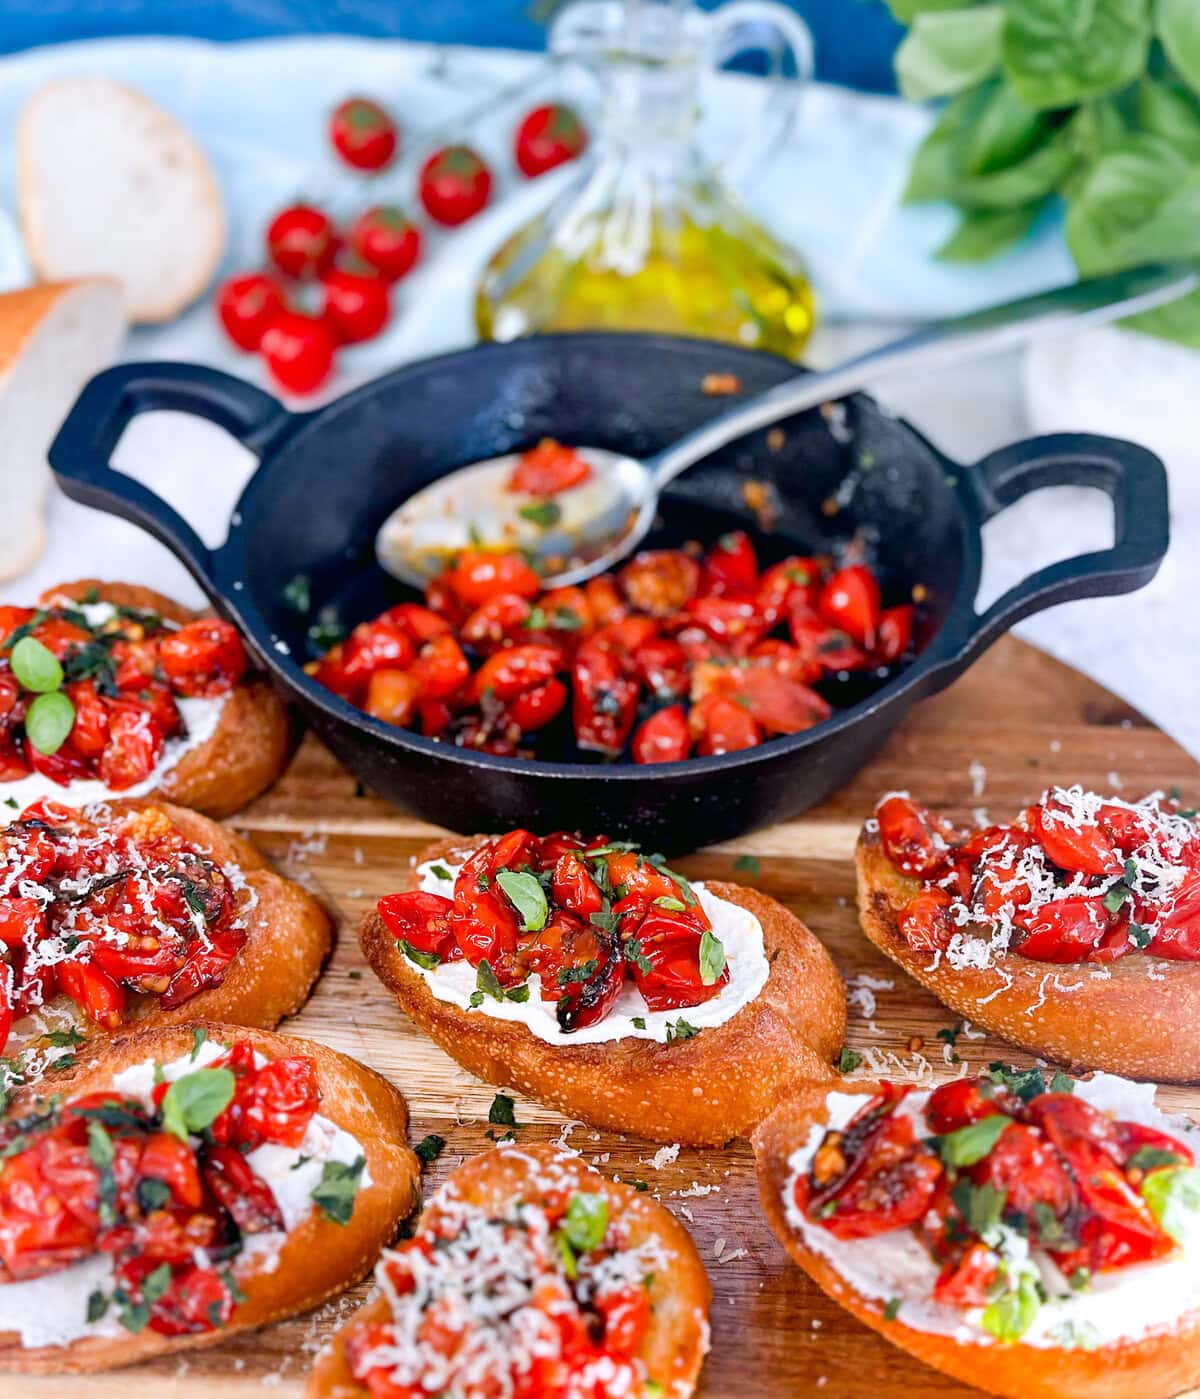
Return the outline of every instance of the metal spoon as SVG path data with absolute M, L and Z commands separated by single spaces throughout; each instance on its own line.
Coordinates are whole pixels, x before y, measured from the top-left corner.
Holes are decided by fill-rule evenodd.
M 721 413 L 643 461 L 585 444 L 575 448 L 593 469 L 590 480 L 555 497 L 551 510 L 505 488 L 519 455 L 511 454 L 457 469 L 415 494 L 390 514 L 377 535 L 376 552 L 383 569 L 418 588 L 444 567 L 448 558 L 470 545 L 525 550 L 542 573 L 547 588 L 576 583 L 607 570 L 634 550 L 653 524 L 661 491 L 681 472 L 737 437 L 862 388 L 867 380 L 904 370 L 937 368 L 1022 344 L 1058 327 L 1104 323 L 1161 306 L 1197 288 L 1196 272 L 1179 265 L 1142 267 L 1079 282 L 966 315 L 938 321 L 823 372 L 798 375 Z

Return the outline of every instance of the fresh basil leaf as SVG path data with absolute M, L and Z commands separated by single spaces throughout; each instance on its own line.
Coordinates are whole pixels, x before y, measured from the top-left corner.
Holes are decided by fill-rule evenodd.
M 525 1003 L 529 1001 L 530 997 L 530 988 L 528 982 L 526 982 L 504 991 L 504 998 L 509 1001 L 516 1003 Z
M 453 882 L 453 876 L 449 868 L 442 864 L 438 863 L 430 866 L 430 872 L 441 881 L 448 882 Z
M 714 985 L 723 973 L 727 961 L 723 945 L 710 929 L 705 929 L 700 941 L 699 958 L 700 979 L 703 985 L 708 986 Z
M 607 1197 L 600 1193 L 575 1192 L 571 1197 L 563 1220 L 562 1231 L 576 1253 L 588 1252 L 600 1246 L 603 1242 L 607 1231 L 609 1211 Z
M 1028 1331 L 1041 1305 L 1041 1299 L 1036 1281 L 1029 1273 L 1022 1273 L 1017 1280 L 1015 1289 L 1004 1292 L 985 1309 L 981 1321 L 984 1328 L 1001 1342 L 1016 1342 Z
M 333 1160 L 324 1163 L 321 1179 L 311 1193 L 313 1202 L 329 1220 L 343 1227 L 351 1220 L 362 1174 L 366 1164 L 365 1157 L 361 1155 L 351 1164 Z
M 504 1000 L 504 989 L 490 963 L 486 958 L 478 964 L 477 973 L 476 989 L 495 1000 Z
M 1173 1168 L 1155 1170 L 1145 1176 L 1140 1187 L 1141 1193 L 1162 1229 L 1179 1243 L 1184 1243 L 1192 1229 L 1194 1217 L 1200 1210 L 1200 1169 L 1186 1166 L 1178 1166 Z
M 1039 201 L 1005 210 L 972 209 L 964 212 L 954 233 L 938 248 L 936 256 L 943 261 L 969 263 L 986 261 L 1010 249 L 1027 236 L 1045 203 Z
M 70 698 L 59 689 L 46 693 L 39 694 L 30 704 L 25 716 L 25 733 L 30 744 L 42 754 L 50 755 L 58 751 L 72 730 L 75 720 L 75 707 Z
M 1012 209 L 1025 206 L 1057 191 L 1080 159 L 1075 142 L 1075 119 L 1056 130 L 1052 136 L 1022 159 L 1002 168 L 984 174 L 968 175 L 957 169 L 948 194 L 954 201 L 966 207 L 978 209 Z
M 1158 308 L 1123 320 L 1121 324 L 1130 329 L 1200 350 L 1200 291 L 1196 291 Z
M 415 947 L 405 939 L 398 939 L 398 945 L 404 956 L 417 965 L 427 970 L 433 970 L 439 966 L 441 960 L 437 953 L 424 951 Z
M 199 1133 L 210 1126 L 232 1101 L 236 1088 L 236 1078 L 228 1068 L 201 1068 L 172 1082 L 161 1103 L 163 1128 L 186 1142 L 190 1135 Z
M 667 1043 L 670 1044 L 676 1041 L 686 1040 L 694 1037 L 699 1033 L 698 1029 L 682 1018 L 678 1018 L 675 1022 L 666 1022 Z
M 1200 9 L 1193 0 L 1156 0 L 1155 11 L 1156 30 L 1171 63 L 1194 90 L 1200 92 Z
M 1000 46 L 1004 70 L 1019 96 L 1032 107 L 1049 110 L 1070 107 L 1121 89 L 1136 80 L 1146 68 L 1150 38 L 1149 0 L 1090 0 L 1085 6 L 1077 0 L 1007 0 Z
M 974 1165 L 989 1155 L 1005 1129 L 1012 1123 L 1012 1119 L 1002 1114 L 994 1114 L 936 1139 L 940 1156 L 945 1164 L 960 1168 Z
M 66 1030 L 56 1030 L 47 1032 L 43 1038 L 50 1046 L 60 1048 L 77 1046 L 85 1042 L 86 1037 L 73 1028 Z
M 1000 63 L 1001 32 L 1006 12 L 1000 4 L 947 11 L 927 11 L 915 15 L 910 30 L 896 53 L 895 66 L 901 92 L 906 98 L 916 101 L 958 94 L 986 79 Z
M 151 1305 L 162 1297 L 171 1285 L 172 1277 L 172 1269 L 168 1263 L 162 1263 L 152 1270 L 143 1280 L 141 1289 L 143 1301 Z
M 531 873 L 502 870 L 496 875 L 496 881 L 520 916 L 523 931 L 537 932 L 545 927 L 549 910 L 546 894 L 541 882 Z
M 970 0 L 885 0 L 896 21 L 908 25 L 921 13 L 958 9 Z
M 646 1021 L 644 1017 L 640 1016 L 631 1017 L 631 1023 L 635 1029 L 646 1030 Z
M 958 167 L 962 174 L 972 176 L 991 174 L 1020 162 L 1046 141 L 1053 129 L 1049 119 L 1023 102 L 1007 82 L 996 80 L 983 84 L 970 98 L 970 113 L 961 133 L 958 149 Z
M 16 643 L 10 655 L 10 663 L 13 675 L 25 689 L 39 694 L 54 691 L 61 687 L 64 677 L 62 665 L 52 652 L 37 637 L 25 636 Z
M 1146 75 L 1140 82 L 1137 94 L 1137 115 L 1142 129 L 1152 134 L 1160 135 L 1188 153 L 1194 159 L 1200 156 L 1200 100 L 1181 85 L 1158 81 Z

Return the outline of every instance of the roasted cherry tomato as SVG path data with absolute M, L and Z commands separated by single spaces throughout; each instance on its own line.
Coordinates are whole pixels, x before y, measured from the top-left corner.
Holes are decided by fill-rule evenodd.
M 756 592 L 759 585 L 758 562 L 752 542 L 744 531 L 737 531 L 721 537 L 705 557 L 703 568 L 702 591 L 707 594 L 735 596 L 746 596 Z
M 947 823 L 904 795 L 893 795 L 882 802 L 876 811 L 880 840 L 887 858 L 902 872 L 919 877 L 928 877 L 943 871 L 949 861 L 954 833 Z
M 691 749 L 691 736 L 685 712 L 681 705 L 674 705 L 657 712 L 640 725 L 633 737 L 632 749 L 635 762 L 644 764 L 681 761 L 688 757 Z
M 540 579 L 533 569 L 517 555 L 478 551 L 467 551 L 460 555 L 454 567 L 446 576 L 448 584 L 463 602 L 474 608 L 501 594 L 532 598 L 540 591 Z
M 621 571 L 618 577 L 620 587 L 631 606 L 653 618 L 664 618 L 682 610 L 695 595 L 700 585 L 701 569 L 696 561 L 678 550 L 655 550 L 638 553 Z
M 1033 832 L 1050 860 L 1066 870 L 1092 875 L 1120 874 L 1123 870 L 1124 861 L 1109 835 L 1097 824 L 1087 824 L 1077 819 L 1062 802 L 1053 801 L 1035 806 L 1031 812 Z
M 1073 962 L 1081 960 L 1098 945 L 1109 929 L 1107 915 L 1101 896 L 1077 895 L 1054 900 L 1020 916 L 1021 935 L 1015 946 L 1021 955 L 1035 960 L 1051 962 Z
M 592 468 L 576 450 L 551 438 L 543 438 L 533 447 L 520 455 L 507 483 L 508 491 L 542 497 L 550 497 L 582 484 L 592 477 Z
M 238 631 L 232 624 L 216 618 L 202 618 L 184 625 L 162 641 L 159 650 L 159 662 L 176 692 L 188 696 L 211 696 L 225 693 L 243 677 L 248 665 L 245 650 Z
M 710 694 L 693 706 L 689 718 L 689 726 L 695 740 L 696 750 L 701 756 L 710 756 L 739 751 L 759 745 L 762 741 L 762 732 L 757 722 L 744 706 L 719 694 Z
M 864 565 L 852 565 L 838 570 L 827 581 L 817 602 L 817 609 L 829 624 L 846 632 L 858 644 L 868 650 L 874 646 L 881 608 L 879 584 L 871 570 Z
M 419 196 L 426 211 L 435 222 L 448 226 L 457 226 L 479 213 L 489 201 L 492 188 L 491 172 L 478 154 L 468 146 L 459 144 L 447 146 L 433 152 L 422 165 L 419 174 Z
M 346 164 L 356 169 L 373 173 L 381 170 L 391 163 L 396 153 L 398 138 L 396 123 L 379 103 L 367 98 L 357 97 L 345 100 L 334 109 L 330 121 L 330 139 L 334 149 Z
M 587 133 L 573 109 L 560 102 L 536 107 L 523 118 L 515 133 L 514 156 L 518 168 L 528 177 L 535 177 L 577 157 L 587 145 Z

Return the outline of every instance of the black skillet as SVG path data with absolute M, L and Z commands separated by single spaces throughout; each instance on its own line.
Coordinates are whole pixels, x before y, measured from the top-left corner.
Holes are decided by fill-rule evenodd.
M 314 616 L 329 608 L 349 625 L 374 615 L 403 591 L 375 565 L 372 544 L 381 520 L 404 498 L 450 468 L 527 447 L 545 434 L 645 457 L 727 403 L 701 392 L 706 373 L 734 373 L 752 394 L 795 372 L 781 358 L 696 340 L 644 335 L 575 334 L 484 346 L 399 368 L 313 413 L 292 414 L 258 388 L 209 368 L 163 362 L 111 368 L 88 384 L 50 450 L 51 465 L 68 496 L 142 525 L 181 558 L 218 610 L 241 626 L 267 669 L 329 747 L 368 787 L 444 827 L 471 832 L 523 825 L 538 831 L 579 827 L 637 839 L 670 854 L 794 815 L 821 800 L 865 763 L 916 701 L 944 687 L 1019 618 L 1066 600 L 1137 590 L 1153 577 L 1169 543 L 1166 480 L 1160 461 L 1138 445 L 1066 433 L 1015 444 L 966 467 L 950 461 L 911 428 L 862 395 L 783 423 L 783 444 L 759 432 L 715 454 L 677 480 L 664 496 L 661 525 L 648 544 L 713 539 L 736 524 L 757 530 L 742 490 L 748 478 L 771 483 L 781 508 L 775 531 L 758 539 L 766 558 L 813 551 L 856 535 L 869 545 L 889 601 L 904 600 L 917 583 L 925 589 L 914 662 L 816 728 L 745 752 L 657 767 L 496 757 L 436 742 L 372 719 L 306 677 L 308 618 L 296 612 L 288 585 L 299 574 L 310 580 Z M 158 408 L 190 412 L 220 423 L 262 459 L 233 513 L 226 543 L 210 551 L 181 517 L 146 487 L 108 465 L 117 440 L 133 415 Z M 1064 484 L 1098 487 L 1115 503 L 1115 545 L 1052 565 L 1023 580 L 981 614 L 972 607 L 982 564 L 981 524 L 1033 489 Z

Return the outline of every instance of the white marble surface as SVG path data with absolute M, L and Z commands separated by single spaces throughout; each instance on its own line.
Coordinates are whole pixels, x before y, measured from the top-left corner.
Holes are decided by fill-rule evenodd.
M 480 89 L 532 71 L 530 56 L 325 39 L 225 46 L 154 40 L 74 45 L 0 60 L 0 129 L 7 129 L 23 96 L 47 76 L 68 71 L 104 71 L 140 84 L 184 118 L 216 154 L 231 204 L 235 257 L 245 261 L 267 211 L 294 192 L 333 177 L 309 167 L 320 142 L 319 114 L 353 85 L 392 95 L 410 134 L 476 97 Z M 940 266 L 926 256 L 946 233 L 945 210 L 898 210 L 895 199 L 909 156 L 928 119 L 921 112 L 893 101 L 818 87 L 809 96 L 797 136 L 773 179 L 746 191 L 758 213 L 810 249 L 828 306 L 835 315 L 875 316 L 875 323 L 831 324 L 813 347 L 818 364 L 901 328 L 896 318 L 949 313 L 1064 280 L 1070 269 L 1052 228 L 984 273 Z M 1154 584 L 1133 596 L 1069 604 L 1025 622 L 1018 632 L 1103 682 L 1200 755 L 1196 604 L 1200 579 L 1200 448 L 1179 428 L 1166 434 L 1174 503 L 1172 551 Z M 556 176 L 518 188 L 502 151 L 489 149 L 505 194 L 496 208 L 453 235 L 433 237 L 425 265 L 400 288 L 400 314 L 385 337 L 346 356 L 333 394 L 391 365 L 470 342 L 470 292 L 476 268 L 506 230 L 545 198 Z M 210 544 L 219 543 L 234 499 L 254 464 L 248 453 L 211 424 L 159 412 L 136 420 L 118 448 L 117 465 L 143 478 L 185 514 Z M 882 395 L 954 458 L 967 462 L 1032 431 L 1021 359 L 1009 356 L 884 386 Z M 0 587 L 0 601 L 24 601 L 49 583 L 90 574 L 138 580 L 191 600 L 200 595 L 177 561 L 138 529 L 55 496 L 50 505 L 51 546 L 33 571 Z M 981 605 L 1042 563 L 1101 546 L 1111 537 L 1111 510 L 1097 493 L 1056 489 L 1030 497 L 989 523 Z M 221 339 L 208 304 L 200 303 L 172 326 L 131 336 L 125 357 L 194 359 L 263 379 L 255 359 L 234 354 Z M 1102 407 L 1079 392 L 1052 394 L 1066 418 L 1048 424 L 1046 402 L 1036 403 L 1039 424 L 1122 432 L 1111 392 Z M 0 286 L 17 284 L 25 274 L 12 220 L 9 151 L 0 147 Z M 1035 384 L 1051 384 L 1054 369 L 1083 363 L 1083 351 L 1058 342 L 1030 359 Z M 744 90 L 734 81 L 717 85 L 717 127 L 740 107 Z M 1156 401 L 1141 419 L 1132 413 L 1128 437 L 1161 423 L 1168 408 Z M 263 75 L 274 64 L 293 80 L 274 84 Z

